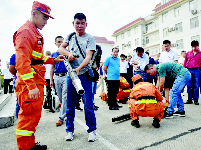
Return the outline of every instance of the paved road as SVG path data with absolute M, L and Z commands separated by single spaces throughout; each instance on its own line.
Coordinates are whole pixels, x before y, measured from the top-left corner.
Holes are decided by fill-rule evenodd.
M 185 105 L 186 117 L 175 117 L 172 119 L 162 119 L 161 123 L 161 127 L 157 129 L 152 126 L 152 118 L 140 118 L 140 128 L 136 128 L 130 125 L 131 120 L 113 123 L 110 118 L 127 113 L 128 113 L 128 108 L 127 104 L 122 104 L 124 107 L 117 111 L 108 110 L 108 106 L 100 100 L 99 93 L 100 95 L 100 91 L 97 91 L 95 98 L 95 103 L 100 107 L 98 111 L 96 111 L 97 125 L 97 140 L 94 142 L 87 142 L 88 134 L 86 131 L 87 129 L 84 118 L 84 113 L 76 110 L 75 125 L 75 135 L 73 141 L 65 141 L 65 137 L 66 133 L 65 128 L 65 124 L 59 127 L 56 127 L 55 124 L 59 115 L 59 112 L 53 113 L 46 111 L 48 110 L 43 110 L 41 120 L 36 130 L 36 141 L 39 141 L 43 144 L 48 144 L 48 150 L 201 150 L 201 105 L 197 106 L 193 104 Z M 17 150 L 15 135 L 15 125 L 8 128 L 0 129 L 0 150 Z M 187 98 L 187 94 L 185 92 L 184 100 L 188 99 Z M 83 108 L 83 105 L 80 106 Z

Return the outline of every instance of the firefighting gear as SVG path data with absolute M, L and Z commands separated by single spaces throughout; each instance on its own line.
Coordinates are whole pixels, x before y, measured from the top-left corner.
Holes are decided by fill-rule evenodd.
M 117 95 L 117 99 L 124 99 L 125 97 L 129 97 L 131 90 L 131 88 L 123 89 L 119 88 L 119 91 Z
M 133 83 L 138 80 L 141 79 L 142 79 L 143 82 L 143 80 L 141 76 L 138 74 L 137 74 L 133 76 L 132 79 Z
M 128 88 L 130 86 L 126 79 L 124 77 L 120 76 L 120 88 L 123 89 Z
M 161 120 L 164 114 L 164 110 L 165 106 L 163 102 L 162 103 L 163 98 L 161 94 L 153 84 L 146 82 L 139 82 L 139 83 L 135 85 L 131 91 L 129 99 L 129 110 L 132 120 L 140 119 L 138 117 L 138 116 L 147 117 L 153 117 L 157 119 Z M 134 82 L 135 81 L 139 79 L 136 74 L 133 78 Z

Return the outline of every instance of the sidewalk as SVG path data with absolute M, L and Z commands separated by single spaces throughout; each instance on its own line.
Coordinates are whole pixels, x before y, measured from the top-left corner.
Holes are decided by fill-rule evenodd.
M 95 111 L 96 116 L 97 120 L 97 140 L 94 142 L 87 142 L 88 133 L 86 132 L 87 128 L 85 124 L 84 112 L 76 111 L 75 124 L 75 135 L 73 141 L 65 141 L 65 137 L 66 133 L 65 128 L 65 124 L 60 127 L 56 127 L 55 124 L 59 116 L 59 112 L 53 113 L 43 109 L 41 119 L 39 124 L 36 129 L 36 142 L 40 142 L 42 144 L 47 144 L 49 150 L 118 150 L 201 150 L 201 118 L 201 104 L 197 106 L 193 104 L 185 105 L 186 117 L 175 117 L 172 119 L 162 119 L 161 123 L 161 127 L 157 129 L 152 126 L 152 120 L 154 119 L 148 117 L 144 118 L 140 117 L 140 128 L 136 128 L 130 125 L 131 120 L 113 123 L 111 120 L 113 116 L 114 117 L 124 114 L 128 113 L 128 104 L 119 104 L 124 107 L 116 111 L 109 110 L 107 104 L 101 101 L 99 96 L 101 92 L 98 90 L 95 96 L 95 101 L 96 105 L 100 107 L 98 111 Z M 17 150 L 15 132 L 16 121 L 14 124 L 15 125 L 8 128 L 0 129 L 0 150 Z M 185 102 L 187 99 L 187 93 L 183 97 Z M 83 108 L 83 105 L 80 106 Z

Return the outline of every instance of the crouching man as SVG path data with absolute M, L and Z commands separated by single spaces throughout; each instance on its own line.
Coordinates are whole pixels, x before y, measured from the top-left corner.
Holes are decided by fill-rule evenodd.
M 134 127 L 139 128 L 140 126 L 139 121 L 139 117 L 137 116 L 146 117 L 154 117 L 153 124 L 152 124 L 155 128 L 159 128 L 160 126 L 159 122 L 160 122 L 163 117 L 164 113 L 165 104 L 162 102 L 163 98 L 161 94 L 154 85 L 148 82 L 143 82 L 143 80 L 139 74 L 132 76 L 132 81 L 133 81 L 135 86 L 132 88 L 131 93 L 129 99 L 129 110 L 131 117 L 132 120 L 131 125 L 136 126 Z

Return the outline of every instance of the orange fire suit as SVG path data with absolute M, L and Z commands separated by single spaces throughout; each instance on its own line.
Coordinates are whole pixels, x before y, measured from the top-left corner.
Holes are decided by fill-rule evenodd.
M 139 120 L 138 116 L 147 117 L 153 117 L 158 119 L 161 120 L 164 114 L 164 112 L 165 104 L 162 102 L 163 98 L 161 94 L 153 84 L 146 82 L 141 82 L 137 84 L 132 88 L 129 99 L 129 110 L 131 117 L 132 120 L 136 120 L 137 119 Z
M 44 96 L 44 92 L 43 85 L 46 84 L 44 76 L 46 71 L 44 66 L 40 63 L 35 62 L 33 65 L 33 60 L 39 60 L 46 64 L 46 63 L 50 64 L 54 64 L 54 58 L 50 58 L 43 55 L 43 37 L 37 29 L 32 22 L 28 21 L 16 31 L 13 37 L 13 41 L 15 46 L 16 52 L 16 67 L 17 71 L 16 90 L 16 94 L 20 105 L 20 109 L 17 122 L 16 131 L 17 145 L 20 150 L 28 150 L 35 146 L 35 139 L 34 135 L 35 131 L 35 127 L 38 125 L 41 115 L 42 108 Z M 29 90 L 35 89 L 36 87 L 39 89 L 40 95 L 38 100 L 30 99 L 28 94 Z

